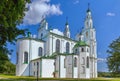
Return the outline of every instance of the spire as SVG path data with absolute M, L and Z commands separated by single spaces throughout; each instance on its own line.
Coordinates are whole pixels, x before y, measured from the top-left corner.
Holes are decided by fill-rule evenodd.
M 90 12 L 90 3 L 88 3 L 88 7 L 87 12 Z
M 66 17 L 66 21 L 65 26 L 64 36 L 70 38 L 70 33 L 68 21 L 68 17 Z
M 90 3 L 88 3 L 88 7 L 86 15 L 85 24 L 85 28 L 92 28 L 93 27 L 93 23 L 92 18 L 90 7 Z
M 91 18 L 91 12 L 90 7 L 90 3 L 88 3 L 87 15 L 87 18 Z
M 68 17 L 66 17 L 66 24 L 64 25 L 68 25 Z

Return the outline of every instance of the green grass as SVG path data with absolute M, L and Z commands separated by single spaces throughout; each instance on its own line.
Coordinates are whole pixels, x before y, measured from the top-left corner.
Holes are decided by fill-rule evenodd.
M 103 78 L 89 79 L 77 79 L 63 78 L 62 79 L 56 78 L 39 78 L 39 81 L 48 81 L 46 80 L 57 81 L 55 80 L 60 81 L 120 81 L 120 78 Z M 12 75 L 6 75 L 0 74 L 0 78 L 1 77 L 4 79 L 0 79 L 0 81 L 37 81 L 36 78 L 37 77 L 20 77 Z

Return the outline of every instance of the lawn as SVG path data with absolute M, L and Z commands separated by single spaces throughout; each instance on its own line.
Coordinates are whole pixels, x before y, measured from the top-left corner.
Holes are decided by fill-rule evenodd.
M 56 78 L 39 78 L 39 81 L 120 81 L 120 78 L 103 78 L 89 79 L 72 79 L 64 78 L 60 79 Z M 21 77 L 10 75 L 0 75 L 0 81 L 37 81 L 36 78 L 37 77 Z

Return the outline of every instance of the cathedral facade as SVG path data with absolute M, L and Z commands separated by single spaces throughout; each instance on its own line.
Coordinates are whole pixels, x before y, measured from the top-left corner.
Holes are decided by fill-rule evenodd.
M 83 28 L 76 36 L 74 40 L 70 38 L 70 34 L 69 25 L 67 21 L 65 25 L 65 30 L 66 31 L 62 32 L 57 29 L 49 29 L 47 21 L 46 22 L 45 18 L 42 20 L 40 26 L 38 30 L 38 34 L 37 38 L 33 37 L 31 37 L 29 33 L 27 37 L 19 38 L 17 41 L 17 50 L 16 57 L 17 55 L 16 72 L 16 76 L 37 76 L 45 78 L 69 78 L 97 78 L 97 54 L 96 33 L 95 29 L 93 26 L 93 22 L 91 12 L 89 8 L 87 9 L 85 23 Z

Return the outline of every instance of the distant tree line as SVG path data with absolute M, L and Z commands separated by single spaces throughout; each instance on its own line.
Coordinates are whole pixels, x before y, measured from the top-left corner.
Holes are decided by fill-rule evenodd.
M 111 73 L 109 72 L 98 72 L 98 77 L 111 77 Z

